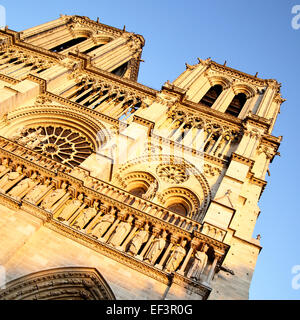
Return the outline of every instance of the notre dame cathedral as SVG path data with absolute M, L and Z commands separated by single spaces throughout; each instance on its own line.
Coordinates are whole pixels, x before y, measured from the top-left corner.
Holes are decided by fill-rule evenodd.
M 265 177 L 270 163 L 278 152 L 281 138 L 271 134 L 283 100 L 280 93 L 280 83 L 273 79 L 262 79 L 207 59 L 190 66 L 172 82 L 168 81 L 158 91 L 137 82 L 144 40 L 141 35 L 111 27 L 83 16 L 62 15 L 57 19 L 20 32 L 6 28 L 0 31 L 0 229 L 0 300 L 61 300 L 142 299 L 163 300 L 248 299 L 251 280 L 261 247 L 258 235 L 253 237 L 253 232 L 260 210 L 257 204 L 266 185 Z

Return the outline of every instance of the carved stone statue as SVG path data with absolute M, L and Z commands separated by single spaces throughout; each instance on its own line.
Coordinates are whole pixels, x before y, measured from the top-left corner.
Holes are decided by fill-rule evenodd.
M 165 268 L 167 272 L 171 272 L 176 271 L 176 270 L 181 262 L 185 256 L 186 255 L 186 251 L 185 246 L 187 242 L 186 240 L 183 240 L 181 245 L 176 247 L 170 256 L 166 264 L 166 266 Z
M 26 134 L 27 129 L 23 130 L 24 131 L 21 130 L 19 134 L 15 135 L 12 139 L 20 144 L 29 148 L 34 148 L 40 144 L 40 143 L 46 139 L 46 138 L 42 133 L 43 129 L 41 128 L 37 130 L 27 134 L 27 136 L 24 136 L 25 132 Z
M 145 194 L 142 195 L 142 198 L 146 200 L 150 200 L 154 195 L 157 188 L 157 181 L 153 181 L 155 182 L 151 183 L 148 189 Z
M 26 132 L 27 132 L 27 128 L 23 127 L 18 129 L 17 129 L 15 133 L 14 134 L 10 136 L 10 139 L 15 142 L 16 142 L 23 137 Z
M 2 161 L 2 164 L 0 166 L 0 177 L 1 177 L 6 173 L 9 171 L 8 163 L 8 159 L 4 158 Z
M 121 245 L 121 244 L 126 237 L 129 233 L 131 229 L 131 223 L 133 219 L 133 216 L 129 216 L 128 220 L 126 221 L 122 221 L 115 230 L 111 237 L 109 241 L 109 244 L 116 247 Z
M 130 248 L 129 246 L 128 253 L 134 255 L 138 254 L 138 252 L 143 244 L 144 243 L 148 241 L 149 237 L 149 226 L 147 223 L 144 228 L 136 233 L 136 234 L 131 241 Z
M 30 191 L 28 193 L 24 198 L 25 200 L 35 204 L 44 194 L 48 189 L 51 181 L 47 178 L 44 183 L 36 186 Z
M 102 236 L 113 223 L 115 219 L 114 211 L 110 211 L 112 212 L 105 214 L 92 230 L 91 235 L 96 238 L 101 238 Z
M 195 259 L 187 275 L 187 277 L 188 277 L 197 281 L 199 281 L 201 275 L 204 270 L 206 265 L 207 265 L 208 258 L 206 253 L 209 247 L 206 245 L 205 244 L 202 251 L 196 251 L 195 258 Z
M 51 209 L 52 206 L 66 194 L 66 190 L 67 184 L 64 182 L 63 182 L 60 188 L 53 191 L 48 195 L 45 198 L 42 202 L 41 204 L 41 208 L 44 209 L 48 210 Z
M 161 237 L 157 238 L 153 241 L 149 250 L 146 256 L 145 261 L 147 261 L 152 264 L 154 264 L 159 256 L 163 250 L 165 246 L 166 242 L 166 238 L 167 234 L 166 231 L 164 231 Z
M 36 183 L 37 174 L 38 173 L 34 172 L 31 177 L 25 179 L 19 182 L 13 189 L 8 192 L 9 195 L 13 197 L 18 197 L 22 195 L 26 190 L 30 190 Z
M 84 194 L 80 193 L 77 199 L 74 199 L 67 203 L 58 217 L 58 220 L 63 221 L 65 221 L 69 219 L 77 210 L 82 205 L 83 195 Z
M 8 159 L 4 158 L 2 161 L 1 165 L 0 166 L 0 173 L 1 173 L 7 169 L 8 169 Z
M 16 168 L 16 171 L 10 172 L 4 175 L 0 180 L 0 190 L 6 192 L 10 187 L 14 185 L 14 184 L 23 174 L 21 165 Z
M 38 146 L 45 140 L 46 140 L 46 137 L 42 135 L 38 135 L 34 140 L 30 141 L 27 144 L 26 142 L 26 147 L 33 149 Z
M 96 216 L 98 211 L 97 212 L 99 202 L 97 201 L 95 201 L 93 205 L 94 206 L 83 210 L 82 214 L 78 217 L 73 225 L 75 227 L 78 229 L 83 229 L 86 224 L 94 217 Z

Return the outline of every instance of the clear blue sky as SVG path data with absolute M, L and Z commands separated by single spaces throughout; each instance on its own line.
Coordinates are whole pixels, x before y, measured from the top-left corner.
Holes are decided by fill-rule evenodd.
M 299 60 L 300 44 L 300 30 L 294 30 L 291 25 L 293 5 L 300 4 L 300 0 L 295 1 L 283 0 L 246 1 L 230 0 L 187 0 L 183 1 L 159 0 L 102 0 L 84 1 L 80 0 L 24 1 L 0 1 L 6 9 L 6 23 L 11 29 L 19 31 L 59 17 L 59 14 L 75 14 L 88 16 L 93 19 L 100 18 L 100 22 L 120 28 L 126 25 L 126 30 L 142 34 L 146 41 L 142 57 L 145 61 L 140 67 L 139 82 L 159 90 L 166 80 L 174 80 L 185 68 L 185 62 L 192 64 L 197 63 L 197 57 L 204 58 L 210 57 L 221 64 L 226 60 L 229 66 L 254 75 L 258 71 L 261 78 L 274 78 L 282 83 L 282 95 L 287 101 L 283 104 L 273 135 L 283 135 L 283 141 L 280 149 L 281 157 L 276 157 L 270 167 L 271 177 L 259 203 L 261 211 L 254 233 L 262 235 L 261 243 L 263 248 L 259 256 L 250 291 L 250 299 L 300 299 L 300 290 L 291 289 L 292 276 L 291 270 L 294 265 L 300 265 L 300 234 L 299 201 L 300 196 L 298 183 L 300 176 L 299 168 L 300 126 L 299 118 L 300 66 Z

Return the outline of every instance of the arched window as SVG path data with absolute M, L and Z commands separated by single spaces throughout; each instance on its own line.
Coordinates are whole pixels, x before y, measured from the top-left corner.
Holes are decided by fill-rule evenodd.
M 211 107 L 217 99 L 221 93 L 223 89 L 221 85 L 215 85 L 209 89 L 205 95 L 200 101 L 200 103 L 205 105 L 209 107 Z
M 78 44 L 86 40 L 88 38 L 86 37 L 77 37 L 79 38 L 72 39 L 49 50 L 53 52 L 60 52 Z
M 175 203 L 167 207 L 167 209 L 176 213 L 180 214 L 184 216 L 187 216 L 188 215 L 188 211 L 186 207 L 181 203 Z
M 127 69 L 128 63 L 129 62 L 127 62 L 123 64 L 112 71 L 110 72 L 116 75 L 121 77 L 124 76 L 125 73 Z
M 135 188 L 129 191 L 132 195 L 140 197 L 142 197 L 142 195 L 146 193 L 146 189 L 142 187 L 139 187 Z
M 247 99 L 246 95 L 244 93 L 240 93 L 236 95 L 235 96 L 231 102 L 225 113 L 231 114 L 232 115 L 236 117 L 238 117 Z

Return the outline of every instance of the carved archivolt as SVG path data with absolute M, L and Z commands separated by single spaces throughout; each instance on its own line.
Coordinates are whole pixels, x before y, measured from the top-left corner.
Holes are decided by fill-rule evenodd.
M 175 188 L 170 188 L 164 191 L 157 196 L 158 200 L 160 204 L 166 207 L 169 207 L 176 204 L 180 204 L 184 206 L 187 212 L 187 216 L 190 218 L 195 219 L 199 218 L 200 208 L 200 203 L 198 197 L 191 191 L 186 188 L 179 188 L 173 187 Z
M 0 300 L 115 300 L 115 296 L 107 283 L 100 273 L 95 268 L 75 267 L 63 267 L 41 271 L 24 276 L 10 282 L 5 285 L 5 289 L 0 290 Z

